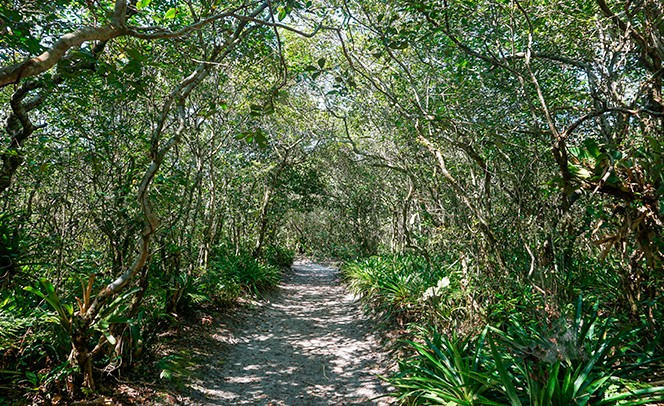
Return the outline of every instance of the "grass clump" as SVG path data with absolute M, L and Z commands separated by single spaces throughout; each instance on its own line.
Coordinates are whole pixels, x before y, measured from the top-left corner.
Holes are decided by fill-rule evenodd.
M 171 307 L 172 311 L 179 313 L 187 313 L 207 302 L 226 305 L 244 296 L 260 297 L 278 285 L 283 275 L 283 270 L 293 262 L 294 255 L 291 250 L 280 247 L 266 247 L 261 258 L 256 258 L 247 250 L 238 252 L 225 246 L 219 246 L 205 268 L 191 274 L 179 273 L 178 280 L 179 292 L 169 294 L 177 300 Z
M 353 292 L 362 296 L 364 301 L 377 313 L 383 315 L 387 320 L 394 321 L 401 325 L 412 323 L 417 324 L 423 320 L 436 326 L 447 327 L 456 320 L 462 319 L 458 313 L 463 310 L 462 303 L 467 286 L 460 271 L 453 266 L 441 266 L 442 261 L 429 262 L 425 258 L 414 255 L 395 255 L 393 256 L 376 256 L 344 264 L 341 269 L 344 277 Z
M 230 254 L 218 255 L 211 261 L 209 266 L 197 281 L 197 291 L 217 302 L 228 302 L 234 300 L 243 295 L 250 295 L 259 296 L 278 285 L 282 276 L 282 268 L 269 261 L 263 261 L 255 258 L 248 253 Z

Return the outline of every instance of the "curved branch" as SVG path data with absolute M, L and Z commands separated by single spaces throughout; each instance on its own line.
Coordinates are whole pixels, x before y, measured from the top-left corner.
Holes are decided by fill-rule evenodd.
M 263 20 L 250 16 L 238 15 L 231 12 L 231 16 L 241 21 L 257 22 L 263 25 L 271 27 L 280 28 L 293 32 L 303 37 L 310 38 L 314 36 L 319 32 L 323 25 L 318 25 L 313 31 L 309 33 L 305 32 L 284 24 L 276 22 L 270 22 Z
M 30 119 L 28 112 L 39 106 L 44 100 L 43 94 L 39 94 L 24 102 L 25 97 L 32 91 L 42 86 L 37 82 L 28 82 L 16 90 L 10 101 L 12 112 L 7 120 L 6 127 L 6 132 L 10 139 L 9 145 L 5 148 L 7 149 L 0 154 L 0 159 L 2 164 L 0 168 L 0 193 L 3 193 L 11 184 L 13 176 L 23 161 L 23 155 L 21 151 L 24 142 L 37 129 L 44 127 L 44 125 L 34 125 Z
M 239 10 L 246 9 L 246 5 L 235 8 L 225 12 L 219 13 L 175 31 L 166 30 L 158 27 L 126 27 L 127 9 L 125 0 L 117 0 L 112 23 L 104 26 L 90 26 L 81 28 L 73 32 L 65 34 L 50 48 L 38 56 L 0 69 L 0 88 L 20 82 L 22 79 L 36 76 L 50 69 L 60 61 L 70 49 L 90 41 L 98 41 L 102 43 L 121 36 L 127 36 L 149 40 L 181 37 L 198 30 L 215 21 L 229 17 L 242 21 L 248 20 L 265 24 L 269 24 L 252 16 L 245 16 L 237 14 Z M 265 3 L 257 9 L 263 9 L 267 7 Z M 283 28 L 287 28 L 279 24 Z
M 90 41 L 107 41 L 122 35 L 126 33 L 125 29 L 116 27 L 112 25 L 106 25 L 99 27 L 84 27 L 73 32 L 66 34 L 61 38 L 49 49 L 40 55 L 20 63 L 5 67 L 0 69 L 0 88 L 8 85 L 17 83 L 22 79 L 36 76 L 50 69 L 61 60 L 69 49 Z
M 135 38 L 151 40 L 158 39 L 165 39 L 181 37 L 198 30 L 211 23 L 224 18 L 231 17 L 237 17 L 237 12 L 244 8 L 243 7 L 239 7 L 230 11 L 219 13 L 182 28 L 182 29 L 175 31 L 167 30 L 161 27 L 137 27 L 133 26 L 127 27 L 127 35 Z

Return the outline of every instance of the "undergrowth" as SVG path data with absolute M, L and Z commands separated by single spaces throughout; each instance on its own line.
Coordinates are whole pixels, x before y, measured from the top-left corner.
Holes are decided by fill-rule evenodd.
M 387 378 L 396 391 L 392 394 L 403 404 L 414 405 L 440 404 L 449 405 L 632 405 L 664 402 L 664 389 L 659 382 L 664 368 L 661 334 L 655 325 L 644 322 L 638 323 L 611 315 L 601 307 L 601 297 L 595 296 L 582 300 L 582 294 L 574 305 L 561 305 L 552 310 L 552 299 L 525 283 L 514 283 L 498 291 L 469 274 L 463 261 L 447 261 L 443 258 L 426 259 L 418 256 L 376 256 L 344 264 L 342 271 L 350 289 L 359 294 L 375 315 L 405 329 L 402 338 L 406 358 L 399 361 L 399 372 Z
M 114 298 L 107 308 L 91 326 L 90 351 L 101 339 L 116 342 L 122 339 L 130 350 L 118 354 L 111 352 L 100 354 L 95 365 L 97 375 L 103 366 L 105 375 L 114 375 L 131 368 L 135 360 L 146 358 L 159 333 L 208 304 L 225 307 L 242 297 L 259 298 L 278 285 L 286 266 L 292 263 L 294 256 L 293 251 L 280 247 L 266 247 L 263 257 L 255 258 L 247 252 L 236 253 L 222 246 L 218 248 L 204 269 L 180 270 L 172 273 L 172 280 L 164 277 L 150 279 L 148 289 L 140 307 L 133 317 L 119 317 L 131 304 L 136 288 Z M 32 281 L 16 278 L 12 287 L 0 290 L 0 405 L 13 401 L 18 404 L 47 403 L 62 397 L 71 381 L 70 376 L 76 372 L 70 364 L 69 357 L 72 350 L 72 340 L 69 328 L 73 314 L 83 302 L 87 302 L 94 297 L 86 297 L 86 286 L 100 283 L 93 276 L 72 275 L 71 280 L 60 280 L 57 286 L 46 278 Z M 157 258 L 149 266 L 164 267 L 163 263 Z M 171 368 L 160 368 L 166 373 L 160 378 L 166 379 Z M 82 285 L 84 298 L 80 299 Z

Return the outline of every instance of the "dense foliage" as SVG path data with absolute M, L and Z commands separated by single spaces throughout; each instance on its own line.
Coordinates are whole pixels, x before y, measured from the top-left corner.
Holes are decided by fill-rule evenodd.
M 375 311 L 412 339 L 414 358 L 402 361 L 402 373 L 392 380 L 404 402 L 513 403 L 617 402 L 657 395 L 661 374 L 664 262 L 664 101 L 662 91 L 664 49 L 663 4 L 657 1 L 560 0 L 344 1 L 94 0 L 13 0 L 0 3 L 0 118 L 4 124 L 0 143 L 0 389 L 29 393 L 36 399 L 79 398 L 144 356 L 159 328 L 206 304 L 224 306 L 243 295 L 259 296 L 278 282 L 282 270 L 297 254 L 346 260 L 343 270 L 348 283 Z M 550 358 L 551 343 L 560 342 L 565 334 L 570 353 Z
M 580 295 L 575 306 L 553 307 L 544 291 L 532 289 L 528 284 L 504 286 L 501 292 L 491 293 L 485 286 L 469 283 L 465 263 L 457 264 L 439 257 L 428 263 L 422 256 L 383 256 L 345 263 L 342 269 L 351 289 L 358 293 L 373 312 L 391 326 L 399 325 L 411 354 L 399 363 L 399 373 L 389 378 L 398 399 L 408 404 L 504 404 L 559 405 L 582 404 L 653 404 L 664 400 L 664 388 L 658 380 L 662 371 L 661 334 L 659 327 L 642 322 L 632 323 L 624 316 L 618 317 L 598 311 L 600 303 L 604 306 L 608 303 L 595 295 L 583 301 Z

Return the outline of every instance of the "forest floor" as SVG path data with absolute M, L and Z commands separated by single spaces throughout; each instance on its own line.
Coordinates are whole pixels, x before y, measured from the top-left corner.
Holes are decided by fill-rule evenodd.
M 194 405 L 386 405 L 392 403 L 392 398 L 385 397 L 386 385 L 378 376 L 387 373 L 388 357 L 381 349 L 375 324 L 363 311 L 358 300 L 343 287 L 338 268 L 306 262 L 297 262 L 279 287 L 268 299 L 243 308 L 233 320 L 219 321 L 202 318 L 203 326 L 187 329 L 188 338 L 176 337 L 162 366 L 169 373 L 177 374 L 184 370 L 189 371 L 176 390 L 170 389 L 166 399 L 160 396 L 159 403 Z

